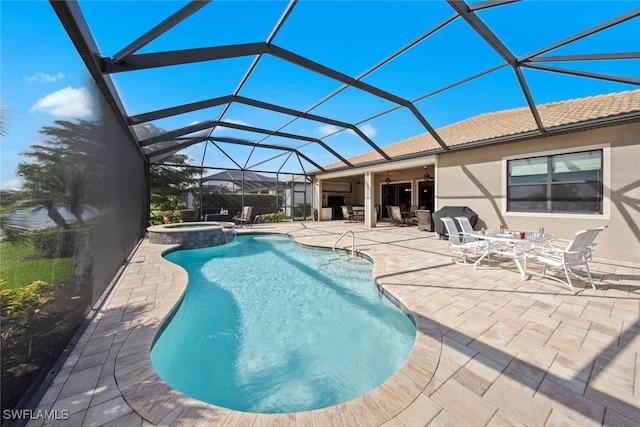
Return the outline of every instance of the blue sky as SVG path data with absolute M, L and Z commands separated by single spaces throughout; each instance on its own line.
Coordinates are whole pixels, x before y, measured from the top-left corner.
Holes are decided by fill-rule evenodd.
M 42 142 L 38 130 L 56 120 L 91 119 L 93 110 L 84 67 L 48 1 L 1 1 L 0 6 L 1 98 L 6 134 L 2 141 L 1 188 L 16 187 L 15 169 L 30 145 Z M 455 13 L 444 1 L 300 1 L 274 39 L 274 44 L 353 77 L 360 77 L 366 70 Z M 381 68 L 362 78 L 364 82 L 411 100 L 504 62 L 460 17 Z M 595 25 L 640 7 L 640 1 L 526 1 L 488 9 L 477 14 L 516 56 L 522 56 Z M 130 115 L 233 93 L 254 58 L 240 58 L 112 75 Z M 139 53 L 265 41 L 288 3 L 279 1 L 215 1 L 145 47 Z M 510 67 L 505 67 L 486 76 L 416 103 L 423 115 L 437 128 L 486 112 L 526 106 L 523 94 Z M 184 5 L 183 1 L 79 1 L 102 55 L 109 57 Z M 343 84 L 271 56 L 263 56 L 240 95 L 304 111 Z M 366 122 L 371 117 L 396 105 L 350 87 L 311 112 L 356 124 L 380 147 L 426 132 L 413 115 L 404 108 Z M 524 74 L 536 104 L 637 88 L 631 85 L 525 69 Z M 640 17 L 553 51 L 549 55 L 640 51 Z M 284 127 L 282 131 L 320 138 L 347 158 L 371 149 L 351 131 L 326 136 L 340 129 L 300 118 Z M 233 103 L 223 118 L 227 121 L 276 130 L 290 122 L 292 117 Z M 640 78 L 640 60 L 617 60 L 549 64 L 584 71 Z M 249 148 L 224 145 L 224 149 L 248 165 L 260 164 L 259 168 L 278 169 L 285 156 L 269 161 L 276 153 L 267 149 L 248 158 Z M 172 129 L 219 117 L 221 106 L 154 122 L 159 128 Z M 333 163 L 335 158 L 312 144 L 300 150 L 321 164 Z M 205 165 L 219 167 L 236 166 L 209 145 Z M 241 137 L 253 141 L 263 138 L 258 134 L 220 128 L 215 135 Z M 197 164 L 202 163 L 203 143 L 184 150 Z M 302 142 L 272 136 L 264 142 L 297 147 Z M 291 159 L 282 170 L 301 169 L 296 159 Z

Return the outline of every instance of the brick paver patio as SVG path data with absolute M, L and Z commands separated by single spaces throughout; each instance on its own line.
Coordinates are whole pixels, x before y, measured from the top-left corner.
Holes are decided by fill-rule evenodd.
M 356 400 L 322 410 L 280 415 L 241 413 L 200 402 L 170 388 L 158 377 L 150 363 L 149 352 L 154 336 L 185 290 L 188 276 L 182 269 L 162 259 L 161 253 L 169 247 L 143 241 L 103 306 L 95 316 L 42 399 L 38 410 L 69 410 L 70 419 L 57 422 L 66 426 L 229 425 L 388 426 L 573 426 L 578 425 L 637 426 L 640 421 L 640 265 L 595 259 L 591 264 L 597 291 L 578 281 L 576 296 L 558 282 L 531 275 L 523 282 L 513 262 L 482 266 L 474 271 L 472 267 L 453 264 L 445 241 L 413 227 L 392 227 L 385 224 L 366 230 L 362 225 L 333 221 L 258 225 L 238 232 L 287 232 L 302 244 L 330 247 L 344 230 L 354 230 L 356 249 L 374 260 L 374 276 L 386 294 L 404 305 L 414 318 L 418 331 L 415 345 L 406 364 L 381 387 Z M 28 425 L 56 425 L 56 422 L 31 421 Z M 350 237 L 339 242 L 341 249 L 350 246 Z

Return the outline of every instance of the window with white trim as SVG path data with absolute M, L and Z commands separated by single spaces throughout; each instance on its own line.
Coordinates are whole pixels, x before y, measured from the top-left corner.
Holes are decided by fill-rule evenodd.
M 592 150 L 583 152 L 509 160 L 507 164 L 507 211 L 514 212 L 601 214 L 603 213 L 603 150 Z

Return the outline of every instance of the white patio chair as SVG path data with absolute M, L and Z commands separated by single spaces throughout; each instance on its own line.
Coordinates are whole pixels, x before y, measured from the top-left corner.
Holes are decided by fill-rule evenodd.
M 473 228 L 468 217 L 461 216 L 459 217 L 455 217 L 455 219 L 459 224 L 463 234 L 468 234 L 474 232 Z M 500 243 L 492 242 L 492 249 L 497 250 L 499 258 L 503 257 L 499 253 L 499 252 L 507 250 L 508 246 L 506 243 Z M 487 247 L 490 243 L 490 241 L 480 240 L 478 244 Z M 490 258 L 488 255 L 487 257 L 489 260 Z
M 591 261 L 592 257 L 592 253 L 597 243 L 592 243 L 588 248 L 588 253 L 587 258 L 586 256 L 587 261 Z M 609 226 L 605 225 L 596 228 L 600 230 L 603 231 Z
M 585 267 L 588 278 L 588 281 L 594 290 L 596 289 L 588 264 L 591 257 L 594 241 L 598 234 L 607 227 L 598 227 L 600 228 L 582 230 L 577 232 L 572 240 L 568 241 L 565 246 L 563 241 L 558 242 L 554 242 L 546 247 L 541 248 L 539 252 L 529 252 L 525 253 L 525 262 L 524 269 L 526 274 L 527 268 L 527 261 L 530 259 L 543 263 L 543 273 L 531 272 L 551 279 L 556 280 L 569 286 L 573 294 L 575 294 L 575 289 L 571 279 L 571 275 L 582 278 L 571 269 L 577 267 Z M 563 269 L 565 279 L 547 273 L 547 266 Z
M 550 245 L 552 247 L 556 249 L 562 249 L 568 245 L 572 240 L 556 238 Z M 593 243 L 589 246 L 589 250 L 586 259 L 587 261 L 591 261 L 592 257 L 592 253 L 598 243 Z M 596 228 L 603 231 L 609 226 L 605 225 Z
M 462 264 L 467 264 L 467 257 L 475 255 L 484 254 L 486 251 L 486 244 L 471 236 L 465 234 L 461 234 L 458 230 L 453 219 L 449 217 L 442 217 L 441 220 L 444 224 L 447 231 L 449 246 L 449 250 L 456 254 L 456 258 L 451 259 L 455 264 L 460 264 L 459 258 L 462 258 Z
M 474 231 L 472 226 L 468 218 L 466 217 L 455 217 L 455 219 L 458 223 L 459 224 L 463 234 L 468 234 L 473 232 Z
M 476 245 L 481 247 L 482 249 L 486 249 L 489 244 L 489 242 L 485 240 L 481 240 L 469 235 L 474 232 L 473 228 L 468 217 L 461 216 L 459 217 L 455 217 L 456 222 L 459 224 L 462 233 L 467 242 L 475 242 Z

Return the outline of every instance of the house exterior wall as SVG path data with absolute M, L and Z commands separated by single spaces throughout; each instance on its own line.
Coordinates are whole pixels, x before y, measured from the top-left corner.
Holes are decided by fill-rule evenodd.
M 447 153 L 438 156 L 436 178 L 436 209 L 446 206 L 468 206 L 480 216 L 476 228 L 495 228 L 501 223 L 512 229 L 536 230 L 541 226 L 558 237 L 568 239 L 581 229 L 608 225 L 608 229 L 597 238 L 597 250 L 593 255 L 598 258 L 613 259 L 640 263 L 640 123 L 633 123 L 516 142 Z M 603 164 L 605 195 L 603 215 L 544 214 L 506 213 L 506 160 L 552 154 L 584 151 L 592 148 L 603 148 Z

